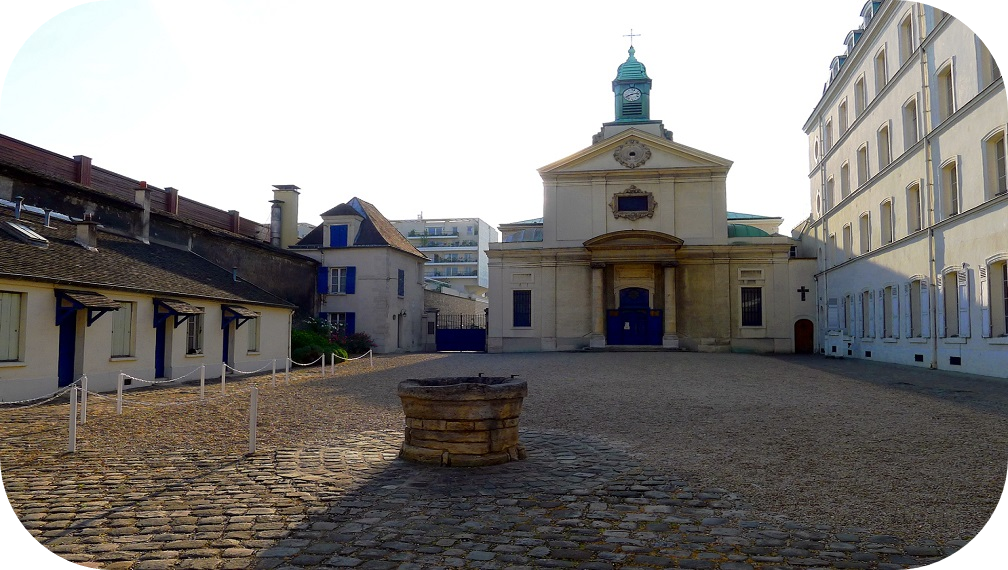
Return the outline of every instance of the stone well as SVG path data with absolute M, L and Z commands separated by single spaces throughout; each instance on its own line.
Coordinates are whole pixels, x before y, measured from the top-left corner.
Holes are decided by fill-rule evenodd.
M 402 458 L 419 462 L 453 466 L 480 466 L 493 465 L 526 458 L 525 450 L 518 440 L 518 425 L 523 399 L 527 394 L 527 382 L 513 378 L 475 377 L 412 379 L 400 382 L 398 392 L 406 418 L 405 439 L 400 454 Z

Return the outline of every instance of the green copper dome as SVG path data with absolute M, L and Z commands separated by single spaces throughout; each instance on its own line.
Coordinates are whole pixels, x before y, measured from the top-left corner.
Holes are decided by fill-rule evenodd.
M 625 62 L 618 67 L 616 81 L 629 80 L 644 80 L 648 79 L 645 66 L 634 57 L 635 49 L 631 46 L 628 51 L 629 56 L 626 62 Z

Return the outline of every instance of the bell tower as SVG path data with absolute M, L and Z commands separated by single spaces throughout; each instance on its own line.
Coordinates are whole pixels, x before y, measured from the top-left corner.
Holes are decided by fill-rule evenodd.
M 615 98 L 615 123 L 627 123 L 646 122 L 650 120 L 650 93 L 652 81 L 647 75 L 645 66 L 635 58 L 635 48 L 631 45 L 628 51 L 629 56 L 627 60 L 618 67 L 616 78 L 611 82 Z

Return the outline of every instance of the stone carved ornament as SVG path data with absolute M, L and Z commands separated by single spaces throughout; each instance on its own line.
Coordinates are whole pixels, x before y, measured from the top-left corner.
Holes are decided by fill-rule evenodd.
M 633 169 L 642 165 L 651 158 L 651 149 L 639 141 L 634 139 L 629 139 L 628 141 L 616 148 L 613 154 L 614 158 L 623 166 Z
M 656 204 L 652 192 L 646 192 L 638 188 L 634 185 L 632 185 L 622 192 L 614 194 L 609 206 L 615 218 L 625 218 L 631 220 L 635 220 L 646 217 L 651 218 L 654 214 Z M 620 197 L 630 197 L 632 196 L 646 197 L 647 203 L 647 210 L 620 210 Z

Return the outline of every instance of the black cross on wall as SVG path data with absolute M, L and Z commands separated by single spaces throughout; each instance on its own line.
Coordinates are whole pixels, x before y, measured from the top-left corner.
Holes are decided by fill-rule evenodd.
M 797 288 L 797 292 L 801 294 L 801 301 L 806 301 L 806 293 L 810 292 L 809 288 L 808 290 L 803 284 L 802 287 L 798 289 Z

